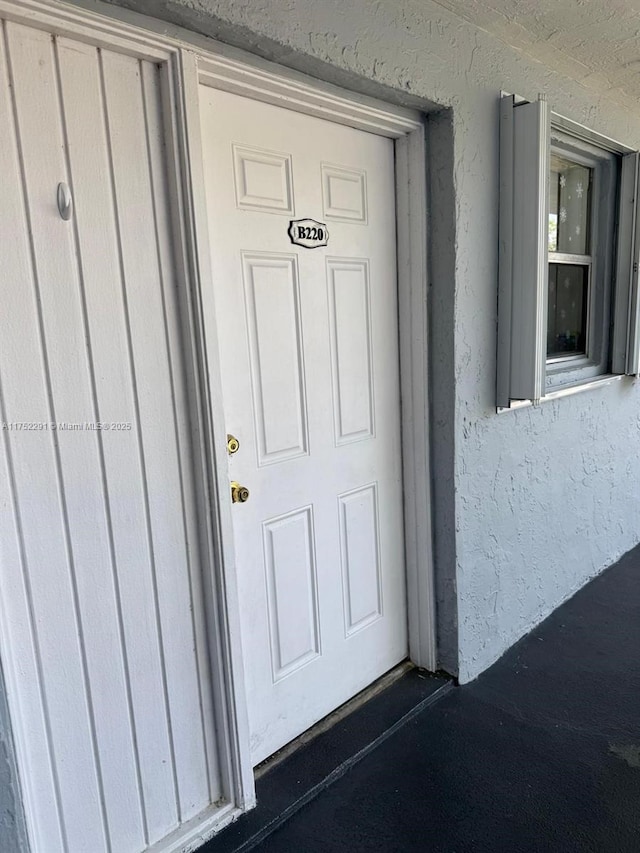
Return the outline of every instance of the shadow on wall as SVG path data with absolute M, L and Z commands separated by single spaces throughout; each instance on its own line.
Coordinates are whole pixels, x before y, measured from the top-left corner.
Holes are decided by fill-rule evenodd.
M 428 303 L 430 326 L 431 450 L 435 580 L 436 584 L 438 667 L 453 675 L 458 675 L 458 637 L 456 567 L 454 460 L 455 414 L 455 371 L 454 358 L 456 221 L 454 179 L 453 115 L 451 110 L 443 110 L 429 116 L 427 126 L 428 163 L 429 265 L 428 278 L 429 284 Z

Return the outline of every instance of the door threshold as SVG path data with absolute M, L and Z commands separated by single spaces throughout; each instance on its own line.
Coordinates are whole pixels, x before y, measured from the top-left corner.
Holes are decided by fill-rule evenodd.
M 259 766 L 256 771 L 257 808 L 241 817 L 200 849 L 198 853 L 247 853 L 282 825 L 291 817 L 423 710 L 453 689 L 453 679 L 443 674 L 433 674 L 405 662 L 392 670 Z
M 296 738 L 259 764 L 253 769 L 256 781 L 299 749 L 303 747 L 389 687 L 409 671 L 416 668 L 414 664 L 407 660 L 402 662 L 353 697 Z

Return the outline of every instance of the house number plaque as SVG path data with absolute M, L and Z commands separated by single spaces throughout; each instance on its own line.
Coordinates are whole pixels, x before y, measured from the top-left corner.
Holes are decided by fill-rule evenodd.
M 329 233 L 325 224 L 309 218 L 290 221 L 288 233 L 292 243 L 310 249 L 325 246 L 328 244 Z

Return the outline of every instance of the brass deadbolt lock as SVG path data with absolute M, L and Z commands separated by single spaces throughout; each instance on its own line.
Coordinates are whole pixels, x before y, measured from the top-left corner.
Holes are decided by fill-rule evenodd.
M 239 440 L 234 436 L 228 433 L 227 438 L 227 450 L 229 455 L 233 455 L 239 450 L 240 446 Z
M 242 486 L 236 481 L 232 481 L 230 485 L 231 485 L 231 494 L 233 503 L 242 503 L 246 502 L 249 498 L 249 491 L 246 487 Z

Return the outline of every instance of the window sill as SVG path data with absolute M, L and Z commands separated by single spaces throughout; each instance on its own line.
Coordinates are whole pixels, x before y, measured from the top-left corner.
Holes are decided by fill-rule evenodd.
M 539 401 L 540 404 L 576 394 L 582 392 L 605 386 L 626 379 L 633 379 L 625 374 L 608 374 L 594 379 L 574 384 L 550 391 Z M 509 407 L 497 407 L 496 412 L 500 414 L 514 410 L 534 406 L 533 400 L 518 400 L 512 402 Z

